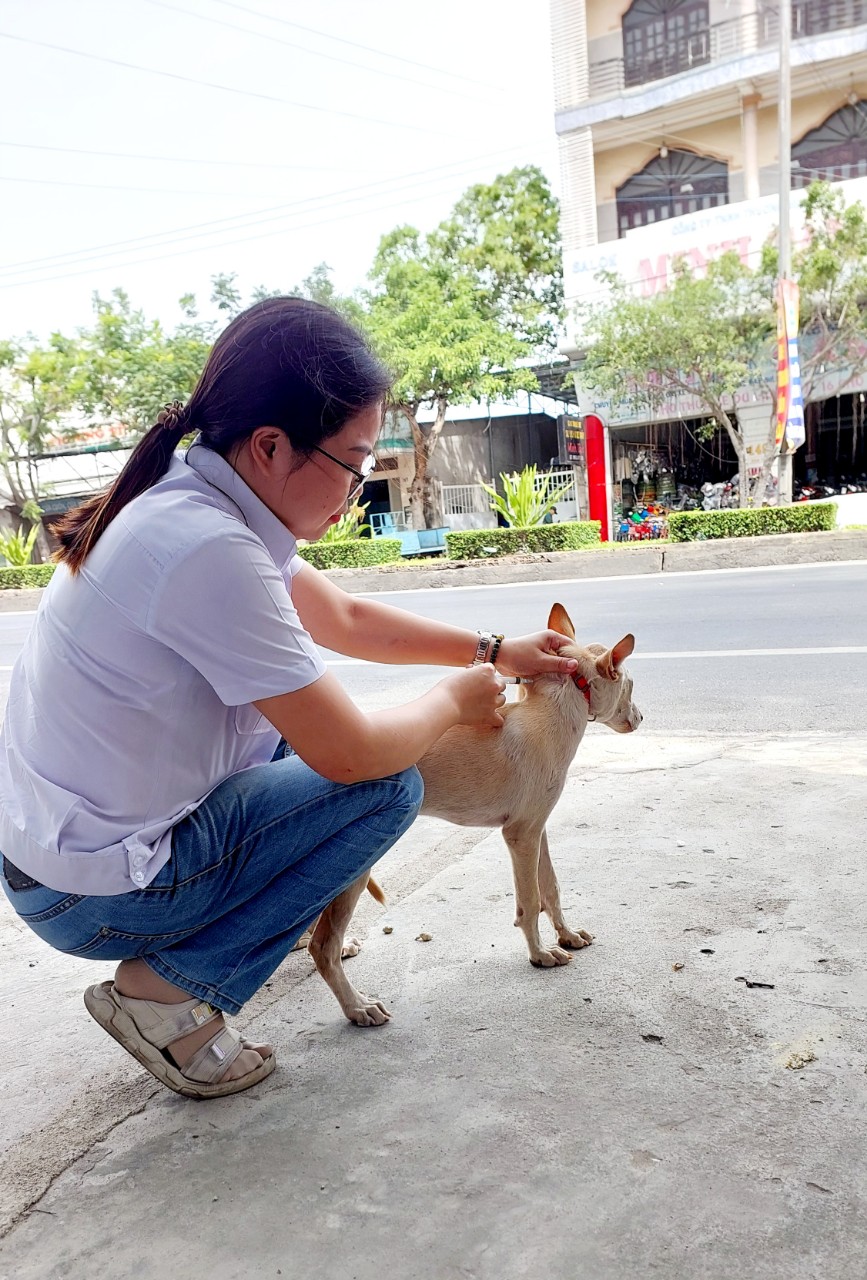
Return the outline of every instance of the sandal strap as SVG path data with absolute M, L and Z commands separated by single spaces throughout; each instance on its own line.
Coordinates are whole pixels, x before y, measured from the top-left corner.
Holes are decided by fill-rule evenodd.
M 207 1002 L 194 998 L 175 1004 L 163 1003 L 129 997 L 119 994 L 115 988 L 114 997 L 134 1023 L 142 1036 L 157 1048 L 164 1049 L 174 1041 L 219 1018 L 221 1011 Z
M 215 1083 L 222 1077 L 246 1044 L 241 1035 L 235 1028 L 224 1026 L 183 1065 L 182 1074 L 187 1078 L 198 1083 Z

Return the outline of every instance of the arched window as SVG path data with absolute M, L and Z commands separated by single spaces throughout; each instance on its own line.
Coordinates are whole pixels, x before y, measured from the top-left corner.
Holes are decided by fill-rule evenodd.
M 622 237 L 629 229 L 728 203 L 728 169 L 724 162 L 690 152 L 664 149 L 665 153 L 659 155 L 617 189 L 618 232 Z
M 673 75 L 709 61 L 709 5 L 707 0 L 635 0 L 622 19 L 624 50 L 624 80 L 627 87 Z
M 792 146 L 792 187 L 805 187 L 815 180 L 837 181 L 867 175 L 867 101 L 861 101 L 843 106 Z

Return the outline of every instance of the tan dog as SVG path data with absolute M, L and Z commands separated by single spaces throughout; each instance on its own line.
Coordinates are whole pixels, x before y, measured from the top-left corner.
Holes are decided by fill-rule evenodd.
M 446 733 L 418 763 L 426 786 L 422 812 L 465 826 L 500 827 L 512 858 L 516 898 L 516 925 L 523 929 L 532 964 L 548 968 L 571 960 L 570 950 L 587 946 L 593 939 L 585 930 L 572 930 L 563 918 L 558 885 L 549 854 L 546 822 L 564 787 L 567 771 L 590 719 L 598 720 L 619 732 L 632 732 L 643 717 L 632 702 L 632 681 L 622 666 L 635 647 L 631 633 L 610 649 L 598 644 L 563 647 L 561 655 L 578 659 L 576 676 L 542 676 L 521 687 L 518 701 L 503 708 L 503 728 L 457 726 Z M 361 1026 L 382 1025 L 390 1015 L 382 1003 L 357 991 L 346 977 L 341 961 L 343 936 L 358 897 L 368 883 L 366 874 L 336 899 L 319 918 L 308 947 L 321 975 L 332 989 L 348 1019 Z M 566 611 L 558 603 L 551 611 L 548 627 L 574 640 L 574 629 Z M 557 945 L 544 946 L 539 935 L 539 915 L 544 910 L 557 933 Z

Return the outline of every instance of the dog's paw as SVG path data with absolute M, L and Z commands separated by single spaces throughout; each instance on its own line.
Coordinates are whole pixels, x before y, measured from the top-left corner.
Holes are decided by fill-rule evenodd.
M 391 1017 L 390 1012 L 380 1000 L 356 992 L 357 1002 L 345 1011 L 347 1018 L 356 1025 L 363 1027 L 384 1025 Z
M 341 955 L 342 959 L 351 958 L 359 954 L 362 945 L 359 939 L 354 938 L 345 938 L 342 947 Z
M 576 932 L 567 929 L 558 932 L 558 943 L 563 947 L 570 948 L 575 950 L 584 948 L 593 942 L 593 935 L 583 929 Z
M 564 965 L 570 963 L 572 958 L 569 952 L 557 946 L 545 948 L 530 956 L 530 961 L 534 966 L 547 968 Z

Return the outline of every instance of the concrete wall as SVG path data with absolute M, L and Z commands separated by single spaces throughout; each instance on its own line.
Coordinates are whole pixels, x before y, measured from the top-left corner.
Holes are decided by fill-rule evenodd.
M 458 422 L 447 422 L 432 459 L 430 471 L 434 478 L 447 485 L 459 484 L 492 483 L 501 472 L 512 472 L 534 463 L 541 468 L 547 468 L 551 458 L 557 454 L 556 421 L 543 414 L 527 414 L 493 419 L 475 419 Z

